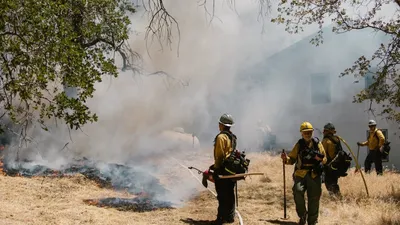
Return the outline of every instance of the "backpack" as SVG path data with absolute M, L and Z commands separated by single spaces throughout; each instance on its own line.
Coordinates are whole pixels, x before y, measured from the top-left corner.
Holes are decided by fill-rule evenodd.
M 335 156 L 325 167 L 328 172 L 328 173 L 333 174 L 339 177 L 344 177 L 348 175 L 347 172 L 349 169 L 351 165 L 352 158 L 350 155 L 350 153 L 346 153 L 342 147 L 340 140 L 336 141 L 332 136 L 329 136 L 325 138 L 327 138 L 332 142 L 334 143 L 336 148 L 335 151 Z M 327 156 L 329 157 L 328 153 Z
M 383 162 L 388 162 L 389 160 L 389 154 L 391 149 L 390 145 L 391 141 L 390 143 L 387 139 L 387 137 L 385 137 L 385 142 L 383 146 L 383 150 L 381 155 L 382 161 Z M 378 139 L 378 143 L 379 141 L 379 139 L 377 135 L 377 132 L 375 132 L 374 135 L 374 137 Z M 379 130 L 383 133 L 380 129 L 377 130 Z
M 221 131 L 220 135 L 221 134 L 225 134 L 228 136 L 232 143 L 232 149 L 233 149 L 228 158 L 223 161 L 224 174 L 222 175 L 231 175 L 247 173 L 248 171 L 248 167 L 250 163 L 250 160 L 246 158 L 246 155 L 244 151 L 240 152 L 237 148 L 236 150 L 237 143 L 237 139 L 236 137 L 233 133 L 226 131 Z M 237 179 L 237 180 L 244 179 L 244 177 L 242 177 Z

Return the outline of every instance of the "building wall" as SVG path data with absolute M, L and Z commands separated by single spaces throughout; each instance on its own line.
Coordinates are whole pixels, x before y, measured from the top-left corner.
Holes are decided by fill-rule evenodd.
M 276 92 L 281 90 L 285 93 L 278 96 L 282 104 L 275 106 L 283 108 L 281 113 L 274 115 L 274 123 L 270 124 L 280 140 L 289 148 L 300 138 L 299 127 L 302 121 L 310 121 L 314 126 L 322 131 L 324 124 L 331 121 L 336 127 L 338 135 L 345 139 L 355 154 L 357 153 L 357 141 L 365 141 L 368 119 L 376 119 L 379 128 L 388 129 L 392 150 L 390 156 L 390 162 L 384 164 L 390 167 L 395 166 L 400 168 L 400 152 L 395 148 L 400 145 L 400 140 L 397 133 L 397 125 L 375 116 L 368 111 L 369 103 L 352 103 L 354 96 L 365 87 L 365 80 L 361 79 L 358 83 L 354 83 L 355 79 L 352 75 L 338 78 L 341 73 L 362 55 L 370 56 L 384 39 L 367 31 L 348 33 L 342 36 L 328 36 L 323 45 L 316 47 L 311 45 L 305 40 L 287 49 L 267 60 L 266 65 L 259 65 L 254 76 L 261 77 L 268 77 L 268 85 L 262 88 L 270 89 Z M 313 103 L 312 98 L 313 88 L 311 79 L 313 75 L 324 75 L 329 77 L 330 99 L 329 103 Z M 360 147 L 359 161 L 363 164 L 367 153 L 366 147 Z M 322 138 L 322 134 L 317 131 L 313 134 Z M 314 88 L 319 89 L 318 85 L 314 84 Z

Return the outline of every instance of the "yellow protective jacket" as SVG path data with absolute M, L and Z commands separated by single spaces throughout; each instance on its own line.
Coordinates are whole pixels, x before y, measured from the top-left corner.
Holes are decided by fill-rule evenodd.
M 375 129 L 374 131 L 370 131 L 369 134 L 367 141 L 361 143 L 361 146 L 368 146 L 368 149 L 371 150 L 378 150 L 383 146 L 385 142 L 385 138 L 381 130 Z
M 299 177 L 304 178 L 309 171 L 310 173 L 309 169 L 301 169 L 302 164 L 300 154 L 299 155 L 300 146 L 298 142 L 297 142 L 290 153 L 289 153 L 287 157 L 286 164 L 292 165 L 296 163 L 296 169 L 294 175 L 295 176 Z M 326 164 L 327 159 L 325 151 L 323 146 L 320 141 L 319 143 L 318 141 L 318 148 L 321 154 L 325 155 L 321 163 Z M 313 141 L 309 141 L 311 142 L 307 143 L 309 148 L 313 148 Z M 314 172 L 311 173 L 312 178 L 314 178 L 318 175 Z
M 327 159 L 327 163 L 331 163 L 329 162 L 333 160 L 336 155 L 336 144 L 330 140 L 331 139 L 327 136 L 325 136 L 322 141 L 322 144 L 324 149 L 326 153 Z M 334 135 L 329 136 L 337 143 L 340 141 L 338 137 Z
M 218 134 L 215 140 L 214 149 L 214 165 L 215 169 L 221 168 L 222 165 L 224 160 L 227 159 L 233 150 L 232 146 L 232 142 L 230 139 L 227 134 L 221 133 L 219 134 Z

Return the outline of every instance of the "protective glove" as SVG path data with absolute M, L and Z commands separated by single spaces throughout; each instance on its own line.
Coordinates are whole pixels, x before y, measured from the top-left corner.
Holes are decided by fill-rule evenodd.
M 215 169 L 215 165 L 213 164 L 209 167 L 209 171 L 210 170 L 214 171 Z
M 208 178 L 206 177 L 209 176 L 204 173 L 203 174 L 202 183 L 205 188 L 209 187 L 208 186 L 208 181 L 207 183 Z

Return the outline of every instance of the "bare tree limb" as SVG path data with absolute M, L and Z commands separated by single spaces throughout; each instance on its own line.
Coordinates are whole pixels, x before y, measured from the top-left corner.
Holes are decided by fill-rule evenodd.
M 146 28 L 145 36 L 147 52 L 150 58 L 151 57 L 148 51 L 149 44 L 148 42 L 150 38 L 152 42 L 156 38 L 159 43 L 162 51 L 164 41 L 167 45 L 167 46 L 171 47 L 173 34 L 172 31 L 174 24 L 178 34 L 177 54 L 179 58 L 180 34 L 180 30 L 179 25 L 177 21 L 174 17 L 169 14 L 164 5 L 163 0 L 142 0 L 142 2 L 146 11 L 150 18 L 149 24 Z
M 181 79 L 176 78 L 167 73 L 163 71 L 156 71 L 156 72 L 148 74 L 146 75 L 148 76 L 159 75 L 163 75 L 167 77 L 169 79 L 177 81 L 183 86 L 189 86 L 189 81 L 185 81 Z

